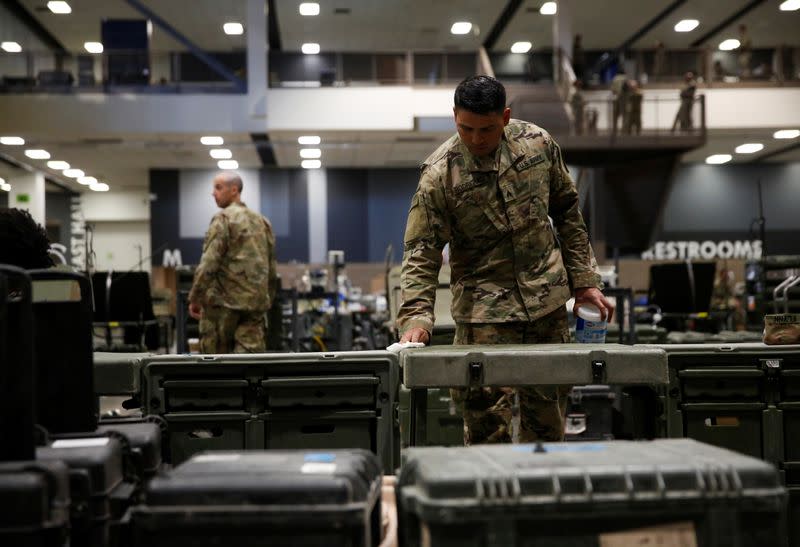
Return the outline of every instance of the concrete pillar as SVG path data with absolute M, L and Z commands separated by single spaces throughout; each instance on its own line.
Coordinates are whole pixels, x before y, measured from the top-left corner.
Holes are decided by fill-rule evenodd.
M 309 263 L 327 263 L 328 239 L 327 214 L 327 178 L 325 169 L 307 169 L 308 191 L 309 255 Z
M 43 226 L 45 225 L 45 181 L 44 174 L 38 171 L 30 172 L 26 172 L 20 171 L 17 175 L 13 176 L 7 181 L 11 186 L 8 198 L 8 203 L 9 207 L 24 209 L 28 210 L 35 221 Z
M 267 76 L 268 72 L 267 45 L 267 7 L 266 0 L 247 0 L 247 23 L 246 27 L 247 45 L 247 74 L 248 102 L 250 117 L 259 118 L 266 120 L 266 97 L 268 85 Z

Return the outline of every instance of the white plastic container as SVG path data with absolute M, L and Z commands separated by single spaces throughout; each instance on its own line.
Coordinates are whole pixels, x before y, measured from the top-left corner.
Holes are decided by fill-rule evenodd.
M 585 304 L 577 308 L 576 317 L 576 338 L 579 343 L 604 343 L 607 331 L 607 322 L 603 320 L 600 310 L 592 304 Z

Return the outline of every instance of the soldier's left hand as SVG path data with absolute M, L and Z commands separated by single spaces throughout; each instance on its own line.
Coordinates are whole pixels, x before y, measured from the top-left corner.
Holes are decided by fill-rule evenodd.
M 592 304 L 600 310 L 603 319 L 610 322 L 613 317 L 615 307 L 602 293 L 599 289 L 592 287 L 575 289 L 575 309 L 584 304 Z

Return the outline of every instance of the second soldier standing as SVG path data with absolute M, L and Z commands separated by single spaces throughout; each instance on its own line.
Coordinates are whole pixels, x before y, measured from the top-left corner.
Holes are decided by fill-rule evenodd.
M 497 344 L 564 343 L 570 341 L 565 303 L 574 291 L 577 306 L 592 303 L 609 319 L 614 307 L 602 296 L 600 278 L 578 202 L 578 194 L 562 158 L 560 148 L 544 129 L 523 121 L 511 120 L 503 84 L 488 76 L 474 76 L 461 82 L 454 93 L 454 114 L 457 131 L 424 162 L 420 182 L 411 204 L 404 240 L 405 245 L 401 277 L 402 303 L 397 317 L 402 341 L 428 342 L 434 321 L 433 310 L 443 247 L 450 242 L 452 315 L 456 323 L 455 344 Z M 453 399 L 463 408 L 465 444 L 563 439 L 568 386 L 528 386 L 517 389 L 486 387 L 452 390 Z M 520 410 L 518 421 L 511 413 L 517 396 Z
M 250 209 L 241 201 L 242 181 L 236 173 L 220 173 L 213 181 L 213 196 L 221 211 L 214 215 L 204 241 L 203 252 L 189 296 L 189 314 L 199 320 L 201 353 L 253 353 L 266 351 L 265 332 L 267 311 L 275 295 L 277 279 L 274 236 L 269 221 L 258 213 Z

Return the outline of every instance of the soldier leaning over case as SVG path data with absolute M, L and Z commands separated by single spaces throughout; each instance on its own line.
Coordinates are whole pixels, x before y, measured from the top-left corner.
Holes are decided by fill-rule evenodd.
M 428 342 L 433 325 L 433 309 L 443 246 L 450 242 L 452 314 L 456 324 L 455 344 L 565 343 L 570 341 L 565 304 L 574 289 L 576 306 L 592 303 L 610 320 L 614 307 L 602 296 L 600 278 L 579 207 L 575 186 L 565 167 L 559 147 L 545 130 L 525 121 L 511 120 L 502 83 L 486 75 L 466 79 L 455 89 L 455 121 L 458 133 L 446 141 L 423 163 L 420 181 L 408 216 L 401 278 L 402 304 L 398 314 L 401 341 Z M 567 386 L 529 386 L 518 389 L 485 387 L 452 390 L 453 399 L 464 408 L 465 444 L 514 441 L 563 440 Z M 519 397 L 521 414 L 517 427 L 512 428 L 511 414 L 515 392 Z M 519 432 L 518 438 L 512 438 L 512 429 Z
M 214 215 L 204 241 L 202 258 L 195 274 L 193 285 L 188 298 L 190 315 L 199 320 L 201 353 L 253 353 L 266 351 L 265 334 L 265 314 L 274 296 L 276 281 L 275 241 L 269 221 L 258 213 L 247 208 L 241 200 L 242 179 L 234 173 L 220 173 L 213 181 L 213 196 L 221 211 Z

